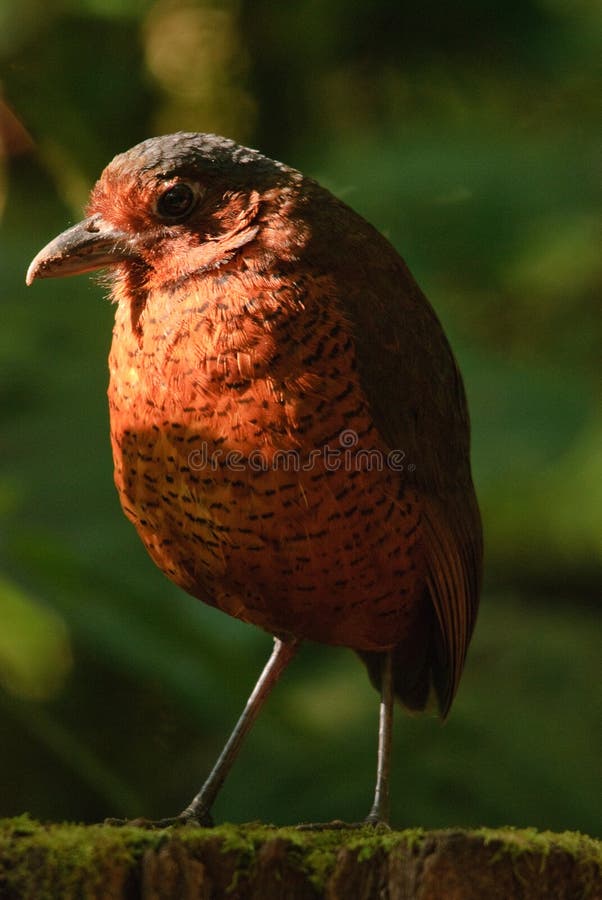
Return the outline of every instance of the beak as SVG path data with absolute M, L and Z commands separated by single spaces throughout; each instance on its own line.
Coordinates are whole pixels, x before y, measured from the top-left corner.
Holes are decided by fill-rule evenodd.
M 29 266 L 26 277 L 28 287 L 37 278 L 69 276 L 89 272 L 137 256 L 133 244 L 135 236 L 118 230 L 104 220 L 100 214 L 96 214 L 84 220 L 57 236 L 38 253 Z

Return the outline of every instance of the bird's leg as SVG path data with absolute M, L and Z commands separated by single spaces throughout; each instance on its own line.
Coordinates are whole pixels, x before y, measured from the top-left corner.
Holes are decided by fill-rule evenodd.
M 275 638 L 274 649 L 251 694 L 243 711 L 211 772 L 199 792 L 178 818 L 185 821 L 194 820 L 202 824 L 211 823 L 210 810 L 239 752 L 245 737 L 250 730 L 270 692 L 289 663 L 295 655 L 301 642 L 297 640 L 285 641 Z
M 385 654 L 382 675 L 377 766 L 377 775 L 374 801 L 370 812 L 365 821 L 369 824 L 380 824 L 389 825 L 389 790 L 394 704 L 392 650 Z
M 368 825 L 389 827 L 389 781 L 392 738 L 394 693 L 393 688 L 392 650 L 385 654 L 383 663 L 379 725 L 377 776 L 374 800 L 370 813 L 363 822 L 348 823 L 337 820 L 327 823 L 303 823 L 297 826 L 298 830 L 311 831 L 358 829 Z

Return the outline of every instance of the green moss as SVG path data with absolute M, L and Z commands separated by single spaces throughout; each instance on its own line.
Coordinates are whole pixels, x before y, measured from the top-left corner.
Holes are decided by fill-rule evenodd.
M 509 856 L 512 861 L 513 869 L 516 879 L 524 882 L 527 878 L 527 868 L 521 866 L 529 855 L 540 860 L 539 867 L 543 870 L 549 856 L 556 853 L 569 856 L 580 870 L 580 881 L 584 899 L 599 890 L 602 877 L 602 843 L 578 832 L 564 832 L 558 833 L 547 831 L 540 832 L 533 828 L 519 829 L 509 827 L 502 829 L 480 829 L 474 833 L 476 837 L 481 837 L 486 845 L 494 843 L 499 846 L 491 859 L 492 863 Z
M 296 832 L 306 850 L 302 862 L 303 867 L 312 886 L 320 893 L 324 888 L 329 875 L 335 866 L 337 856 L 346 837 L 348 838 L 349 832 L 344 832 L 340 830 L 327 830 L 316 832 Z
M 118 830 L 102 826 L 87 826 L 74 824 L 44 825 L 34 822 L 25 815 L 16 819 L 0 821 L 0 882 L 20 896 L 51 900 L 57 896 L 69 898 L 79 895 L 84 876 L 87 889 L 124 880 L 131 866 L 144 849 L 155 847 L 161 839 L 160 833 L 149 832 L 139 828 L 127 827 Z M 10 854 L 10 866 L 4 865 Z
M 245 867 L 247 871 L 252 867 L 255 855 L 267 841 L 276 839 L 285 840 L 288 846 L 287 857 L 296 863 L 317 891 L 323 890 L 328 878 L 335 866 L 338 855 L 343 847 L 357 854 L 358 861 L 365 863 L 378 853 L 388 853 L 398 847 L 411 850 L 421 845 L 427 835 L 423 829 L 409 829 L 399 832 L 377 829 L 369 825 L 357 829 L 333 828 L 321 828 L 317 830 L 300 830 L 294 827 L 272 828 L 264 826 L 246 825 L 243 836 L 240 831 L 241 826 L 222 826 L 214 831 L 227 838 L 222 849 L 250 850 L 252 845 L 254 852 L 249 854 Z
M 319 893 L 323 890 L 343 848 L 355 854 L 358 863 L 368 863 L 378 855 L 419 852 L 428 838 L 444 846 L 446 837 L 458 837 L 490 847 L 492 864 L 509 857 L 519 880 L 528 878 L 531 864 L 545 868 L 547 856 L 554 853 L 568 854 L 579 868 L 585 896 L 599 883 L 602 866 L 602 844 L 581 834 L 568 832 L 558 834 L 527 829 L 507 828 L 427 832 L 420 828 L 401 831 L 382 831 L 368 826 L 353 830 L 336 828 L 305 832 L 294 828 L 276 828 L 259 824 L 237 825 L 225 824 L 212 829 L 186 827 L 157 830 L 130 825 L 120 827 L 68 824 L 44 825 L 22 816 L 14 819 L 0 821 L 0 895 L 18 896 L 24 900 L 53 900 L 59 895 L 63 900 L 98 895 L 121 896 L 146 852 L 159 849 L 165 842 L 172 841 L 184 845 L 190 855 L 198 859 L 209 853 L 230 855 L 233 875 L 228 891 L 236 891 L 241 881 L 253 878 L 255 869 L 266 862 L 258 857 L 271 848 L 274 852 L 273 876 L 276 880 L 292 867 L 303 873 Z
M 498 842 L 499 848 L 492 859 L 496 860 L 506 855 L 511 855 L 515 860 L 527 853 L 546 856 L 555 851 L 564 853 L 572 857 L 577 862 L 590 862 L 602 866 L 602 843 L 578 832 L 562 832 L 538 831 L 533 828 L 522 828 L 505 827 L 498 829 L 478 829 L 468 833 L 476 837 L 481 837 L 486 845 Z
M 421 847 L 426 835 L 425 829 L 407 829 L 401 832 L 391 831 L 378 831 L 368 826 L 361 833 L 357 840 L 347 842 L 348 849 L 358 849 L 358 860 L 361 862 L 369 859 L 377 852 L 384 852 L 389 853 L 399 847 L 412 851 Z
M 237 868 L 237 874 L 239 879 L 253 868 L 258 852 L 270 841 L 278 840 L 287 843 L 287 860 L 304 872 L 314 887 L 319 890 L 325 885 L 327 877 L 334 866 L 337 854 L 348 833 L 337 830 L 304 831 L 291 827 L 276 828 L 253 823 L 245 826 L 221 826 L 214 831 L 224 837 L 223 851 L 233 850 L 247 854 L 242 869 Z

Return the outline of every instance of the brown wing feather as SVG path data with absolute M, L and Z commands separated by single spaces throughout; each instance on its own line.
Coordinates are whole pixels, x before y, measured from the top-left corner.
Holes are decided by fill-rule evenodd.
M 323 222 L 332 267 L 332 242 L 339 239 L 336 223 L 344 220 L 345 226 L 335 283 L 348 291 L 340 296 L 343 308 L 353 325 L 360 376 L 378 431 L 391 448 L 405 451 L 406 462 L 415 468 L 411 476 L 421 493 L 423 542 L 427 568 L 426 589 L 434 616 L 426 611 L 417 624 L 417 639 L 427 646 L 419 659 L 410 649 L 414 635 L 394 652 L 397 694 L 409 708 L 423 708 L 433 684 L 443 717 L 448 713 L 459 683 L 478 608 L 482 561 L 482 538 L 480 517 L 470 471 L 470 427 L 463 383 L 453 354 L 438 318 L 402 260 L 384 237 L 354 213 L 339 202 L 330 206 L 332 219 Z M 380 682 L 380 654 L 363 654 L 373 682 Z
M 471 514 L 466 508 L 472 498 L 459 497 L 460 502 L 449 503 L 446 509 L 435 498 L 426 496 L 423 514 L 424 540 L 427 562 L 427 588 L 436 613 L 442 643 L 433 660 L 433 678 L 442 716 L 447 716 L 458 687 L 476 618 L 480 588 L 481 546 L 478 511 L 475 503 Z M 453 528 L 454 511 L 456 515 L 457 528 Z

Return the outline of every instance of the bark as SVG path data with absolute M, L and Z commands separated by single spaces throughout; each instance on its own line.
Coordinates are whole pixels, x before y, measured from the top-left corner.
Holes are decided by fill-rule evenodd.
M 602 843 L 575 833 L 560 834 L 514 829 L 379 831 L 371 828 L 306 831 L 257 825 L 224 825 L 211 829 L 190 826 L 157 830 L 130 824 L 125 826 L 54 824 L 42 825 L 25 816 L 0 822 L 0 900 L 140 900 L 213 900 L 218 897 L 233 900 L 369 900 L 483 900 L 562 900 L 602 900 Z

